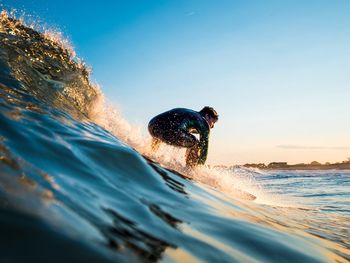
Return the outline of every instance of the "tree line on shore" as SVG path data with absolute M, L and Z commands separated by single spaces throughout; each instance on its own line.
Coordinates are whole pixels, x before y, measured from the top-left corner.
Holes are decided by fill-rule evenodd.
M 243 167 L 251 168 L 268 169 L 315 169 L 313 170 L 320 169 L 350 169 L 350 156 L 347 160 L 340 162 L 333 163 L 327 162 L 323 164 L 316 161 L 314 161 L 310 163 L 288 164 L 287 162 L 272 162 L 267 165 L 264 163 L 248 163 L 243 165 Z

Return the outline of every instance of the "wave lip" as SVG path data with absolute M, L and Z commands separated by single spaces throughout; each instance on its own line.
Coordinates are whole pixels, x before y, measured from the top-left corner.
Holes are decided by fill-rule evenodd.
M 2 11 L 0 15 L 0 28 L 1 58 L 2 62 L 7 64 L 13 78 L 20 82 L 21 88 L 43 101 L 47 103 L 77 116 L 82 115 L 88 117 L 91 109 L 99 94 L 99 90 L 97 86 L 90 83 L 89 79 L 90 71 L 75 55 L 71 48 L 67 44 L 54 34 L 49 31 L 43 32 L 39 32 L 25 24 L 25 22 L 9 16 L 7 12 Z

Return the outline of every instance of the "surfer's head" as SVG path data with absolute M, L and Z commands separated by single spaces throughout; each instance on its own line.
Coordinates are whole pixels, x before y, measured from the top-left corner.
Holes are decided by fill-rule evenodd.
M 218 113 L 211 107 L 207 106 L 205 106 L 199 113 L 206 119 L 211 129 L 212 128 L 213 128 L 215 123 L 218 121 L 218 117 L 219 117 Z

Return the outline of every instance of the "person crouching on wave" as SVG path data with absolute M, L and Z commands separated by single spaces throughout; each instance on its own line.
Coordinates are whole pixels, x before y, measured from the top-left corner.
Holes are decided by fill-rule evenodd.
M 207 158 L 208 148 L 208 143 L 210 130 L 218 120 L 218 113 L 211 107 L 206 106 L 198 112 L 193 110 L 182 108 L 176 108 L 160 114 L 151 119 L 148 125 L 148 130 L 152 137 L 152 150 L 155 151 L 160 147 L 160 141 L 174 146 L 187 148 L 186 155 L 186 165 L 191 167 L 204 164 Z M 197 132 L 199 135 L 199 140 L 192 134 Z

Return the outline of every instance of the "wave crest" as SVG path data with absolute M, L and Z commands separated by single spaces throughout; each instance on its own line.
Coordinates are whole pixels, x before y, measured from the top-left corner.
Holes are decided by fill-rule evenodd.
M 1 60 L 7 64 L 13 77 L 20 82 L 21 87 L 39 99 L 66 111 L 75 116 L 85 117 L 89 117 L 93 105 L 100 94 L 99 88 L 96 84 L 92 84 L 89 79 L 91 71 L 82 60 L 78 59 L 73 49 L 69 44 L 69 42 L 63 38 L 61 33 L 49 30 L 42 32 L 35 29 L 33 25 L 26 25 L 23 19 L 16 19 L 13 14 L 3 11 L 0 14 L 0 26 Z

